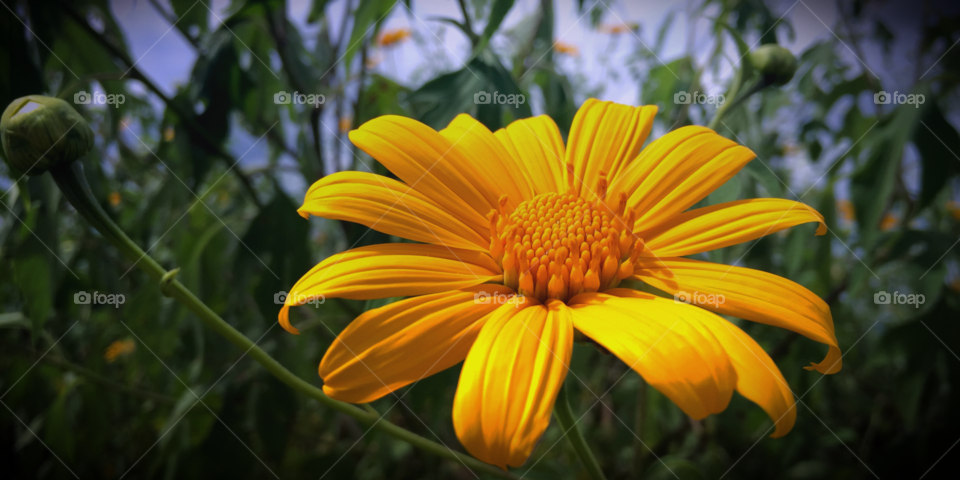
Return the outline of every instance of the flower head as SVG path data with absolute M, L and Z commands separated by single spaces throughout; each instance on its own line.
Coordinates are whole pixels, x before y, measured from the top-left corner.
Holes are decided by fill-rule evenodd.
M 411 35 L 411 30 L 407 28 L 399 28 L 397 29 L 387 30 L 381 35 L 378 41 L 378 45 L 382 47 L 390 47 L 408 39 Z
M 87 153 L 93 146 L 93 131 L 83 117 L 68 103 L 61 99 L 36 95 L 30 95 L 15 100 L 8 105 L 0 120 L 0 136 L 6 161 L 17 171 L 30 175 L 38 175 L 59 164 L 76 160 Z
M 549 423 L 555 399 L 567 373 L 575 337 L 583 337 L 613 353 L 696 420 L 724 410 L 735 390 L 764 409 L 776 424 L 775 438 L 788 433 L 795 420 L 794 396 L 776 365 L 752 338 L 720 315 L 729 315 L 792 330 L 829 346 L 825 360 L 806 367 L 826 374 L 840 371 L 841 359 L 829 307 L 816 295 L 789 280 L 761 271 L 682 258 L 752 240 L 805 222 L 819 223 L 818 236 L 827 232 L 821 215 L 802 203 L 779 199 L 749 199 L 690 209 L 742 169 L 755 153 L 703 127 L 689 126 L 670 132 L 642 150 L 658 107 L 632 107 L 590 99 L 577 112 L 565 145 L 556 125 L 547 115 L 519 120 L 493 133 L 468 115 L 459 115 L 441 132 L 402 116 L 381 116 L 350 132 L 351 141 L 390 170 L 399 180 L 364 172 L 338 172 L 311 185 L 299 214 L 357 222 L 375 230 L 421 243 L 394 243 L 356 248 L 328 258 L 300 278 L 278 316 L 283 327 L 296 334 L 288 310 L 310 295 L 359 299 L 410 297 L 361 314 L 338 336 L 318 367 L 327 395 L 348 402 L 367 403 L 463 361 L 452 414 L 459 441 L 476 457 L 504 468 L 523 464 Z M 625 280 L 640 281 L 674 296 L 670 299 L 623 287 Z

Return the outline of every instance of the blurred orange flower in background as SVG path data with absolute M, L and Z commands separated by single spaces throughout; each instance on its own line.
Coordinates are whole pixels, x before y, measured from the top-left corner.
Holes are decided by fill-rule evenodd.
M 388 30 L 381 35 L 378 41 L 378 45 L 382 47 L 389 47 L 399 43 L 407 39 L 411 36 L 411 30 L 407 28 L 400 28 L 396 29 Z
M 960 220 L 960 203 L 953 201 L 948 201 L 946 207 L 954 219 Z
M 134 341 L 130 339 L 114 341 L 105 351 L 104 358 L 110 363 L 114 362 L 118 357 L 132 353 L 136 348 Z
M 630 22 L 632 23 L 607 24 L 603 24 L 597 29 L 602 33 L 614 35 L 624 33 L 628 31 L 634 31 L 638 30 L 639 26 L 637 23 Z
M 579 49 L 575 45 L 558 40 L 554 44 L 553 48 L 558 54 L 562 54 L 572 56 L 579 56 Z
M 842 219 L 848 222 L 851 222 L 855 220 L 855 210 L 853 204 L 848 200 L 837 200 L 837 207 Z

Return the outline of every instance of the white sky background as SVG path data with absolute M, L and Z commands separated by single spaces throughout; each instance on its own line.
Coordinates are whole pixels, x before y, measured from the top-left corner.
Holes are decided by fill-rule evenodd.
M 639 85 L 626 69 L 624 59 L 639 48 L 652 47 L 661 24 L 670 11 L 679 11 L 659 58 L 667 63 L 691 51 L 701 65 L 711 51 L 710 20 L 701 16 L 691 23 L 687 14 L 700 2 L 652 0 L 594 0 L 605 9 L 603 24 L 636 23 L 641 26 L 636 35 L 628 31 L 615 37 L 591 29 L 589 14 L 579 15 L 575 0 L 559 0 L 555 5 L 555 38 L 579 48 L 579 56 L 558 59 L 559 68 L 570 76 L 582 78 L 583 84 L 575 83 L 578 87 L 600 92 L 598 98 L 628 104 L 638 104 L 640 96 Z M 462 68 L 469 54 L 469 42 L 456 28 L 432 19 L 438 17 L 463 18 L 456 0 L 413 0 L 412 12 L 400 1 L 385 21 L 383 29 L 410 28 L 414 38 L 388 50 L 373 49 L 370 57 L 381 60 L 373 70 L 413 88 L 437 74 Z M 138 67 L 164 91 L 172 95 L 177 86 L 187 81 L 196 56 L 192 48 L 146 0 L 112 0 L 111 6 L 125 33 L 133 57 L 139 59 Z M 895 54 L 897 65 L 885 65 L 879 45 L 864 44 L 864 61 L 885 86 L 904 88 L 910 84 L 917 68 L 925 69 L 937 59 L 921 59 L 921 66 L 917 67 L 915 51 L 920 31 L 920 12 L 908 2 L 890 2 L 880 5 L 880 16 L 896 35 Z M 832 30 L 838 23 L 836 4 L 833 0 L 787 0 L 780 2 L 768 2 L 773 12 L 794 26 L 795 38 L 788 38 L 785 29 L 778 29 L 778 41 L 798 55 L 815 42 L 836 39 Z M 832 159 L 841 155 L 847 146 L 838 146 L 837 152 L 828 152 L 819 164 L 812 163 L 802 151 L 780 160 L 792 171 L 791 189 L 804 191 L 819 178 Z M 310 44 L 319 27 L 305 24 L 312 0 L 289 0 L 288 16 Z M 540 0 L 518 0 L 502 26 L 501 31 L 517 26 L 538 8 Z M 239 156 L 246 152 L 262 132 L 244 132 L 234 127 L 228 147 Z M 218 16 L 225 19 L 229 0 L 204 0 L 194 8 L 211 8 L 211 29 L 219 26 Z M 725 63 L 716 79 L 710 75 L 704 80 L 706 93 L 722 93 L 720 85 L 733 75 L 733 67 Z M 262 142 L 245 155 L 241 165 L 248 168 L 265 164 L 267 155 L 266 145 Z M 335 0 L 326 9 L 335 34 L 346 2 Z M 492 41 L 494 50 L 504 53 L 510 50 L 509 39 L 499 34 Z M 851 49 L 839 52 L 851 64 L 864 68 Z M 331 108 L 327 108 L 324 122 L 334 132 L 337 125 Z M 307 188 L 300 180 L 299 185 L 287 185 L 295 199 Z M 865 112 L 874 107 L 871 98 L 856 98 Z M 846 107 L 832 115 L 835 127 L 841 120 Z M 797 122 L 786 121 L 783 128 L 798 128 Z M 731 44 L 728 54 L 734 60 L 738 55 Z M 541 113 L 536 101 L 531 101 L 535 114 Z M 577 102 L 585 101 L 584 92 L 578 92 Z M 753 46 L 759 38 L 745 38 Z M 785 130 L 787 142 L 794 132 Z M 716 13 L 708 9 L 706 17 Z

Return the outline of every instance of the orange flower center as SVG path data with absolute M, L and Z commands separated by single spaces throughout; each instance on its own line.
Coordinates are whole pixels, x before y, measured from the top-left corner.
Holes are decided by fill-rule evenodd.
M 541 303 L 551 298 L 565 301 L 580 293 L 601 291 L 618 286 L 620 281 L 633 274 L 633 267 L 643 248 L 643 242 L 633 234 L 634 211 L 625 219 L 626 196 L 621 194 L 615 209 L 605 201 L 606 179 L 602 174 L 595 201 L 577 195 L 572 187 L 567 193 L 548 193 L 540 195 L 522 203 L 511 213 L 506 212 L 507 196 L 500 197 L 500 211 L 493 211 L 490 215 L 491 242 L 490 253 L 504 269 L 504 284 L 525 296 L 536 297 Z

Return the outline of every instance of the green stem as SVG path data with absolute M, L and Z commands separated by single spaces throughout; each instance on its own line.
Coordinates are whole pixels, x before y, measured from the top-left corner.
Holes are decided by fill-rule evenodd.
M 716 113 L 707 126 L 710 129 L 715 130 L 725 114 L 740 104 L 752 95 L 758 92 L 769 85 L 766 81 L 761 80 L 755 84 L 742 95 L 736 98 L 732 101 L 721 106 Z
M 592 480 L 605 480 L 605 477 L 596 459 L 593 455 L 585 439 L 577 426 L 577 421 L 573 414 L 568 398 L 566 386 L 562 385 L 555 404 L 554 412 L 563 430 L 566 437 L 574 448 L 584 465 Z
M 221 318 L 181 283 L 175 279 L 176 270 L 168 272 L 131 240 L 107 215 L 93 196 L 84 176 L 80 162 L 76 161 L 50 169 L 51 173 L 64 195 L 85 218 L 126 256 L 135 261 L 137 266 L 155 280 L 161 283 L 161 290 L 164 295 L 174 298 L 194 313 L 204 324 L 224 337 L 260 364 L 269 372 L 295 390 L 357 420 L 362 423 L 430 453 L 459 462 L 472 470 L 486 473 L 500 478 L 517 479 L 512 473 L 482 462 L 468 455 L 453 451 L 446 447 L 404 429 L 382 418 L 377 414 L 363 410 L 353 405 L 332 399 L 320 389 L 296 376 L 249 339 Z

